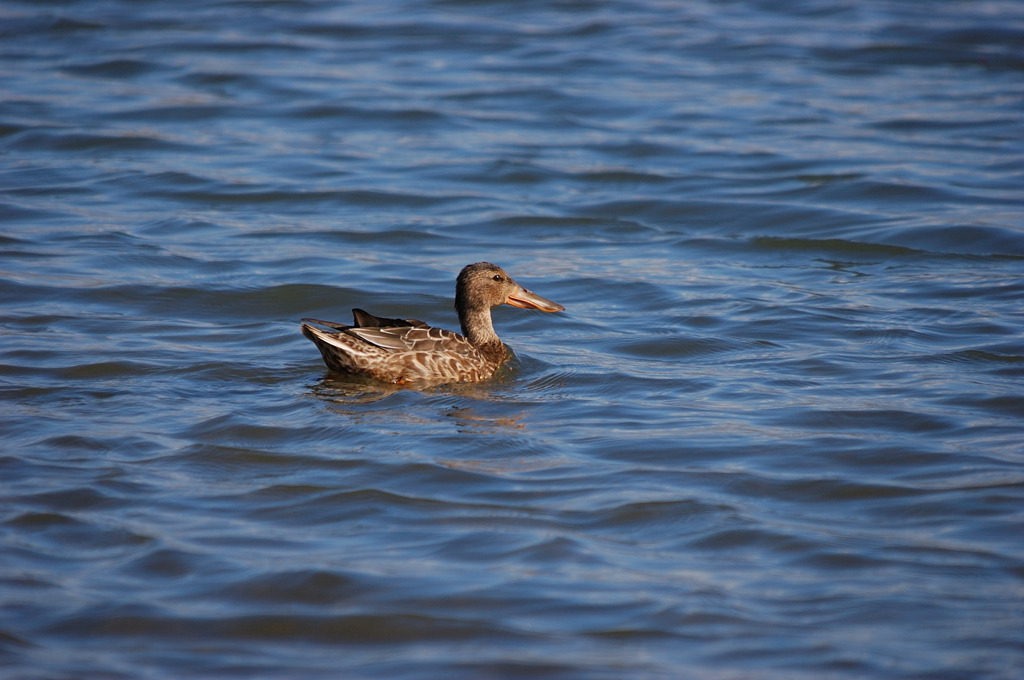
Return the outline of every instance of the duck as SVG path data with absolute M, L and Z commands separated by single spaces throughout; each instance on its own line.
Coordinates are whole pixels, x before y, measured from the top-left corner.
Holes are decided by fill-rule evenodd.
M 460 321 L 461 333 L 434 327 L 420 320 L 379 317 L 357 308 L 352 310 L 354 324 L 348 325 L 308 318 L 302 319 L 302 333 L 318 347 L 328 369 L 334 372 L 367 376 L 385 383 L 403 384 L 425 382 L 478 382 L 489 379 L 509 357 L 509 352 L 493 329 L 491 308 L 504 304 L 547 312 L 565 311 L 565 307 L 530 291 L 519 284 L 499 266 L 488 262 L 478 262 L 463 267 L 456 280 L 455 307 Z

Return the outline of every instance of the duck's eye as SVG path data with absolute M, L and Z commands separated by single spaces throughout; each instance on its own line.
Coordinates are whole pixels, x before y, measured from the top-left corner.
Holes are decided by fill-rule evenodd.
M 501 275 L 497 275 L 497 274 L 492 277 L 494 281 L 495 281 L 499 282 L 503 280 Z

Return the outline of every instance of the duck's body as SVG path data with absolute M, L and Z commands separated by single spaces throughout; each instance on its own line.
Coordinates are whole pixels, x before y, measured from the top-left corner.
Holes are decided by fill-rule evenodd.
M 448 330 L 422 325 L 388 323 L 401 319 L 382 319 L 383 325 L 359 326 L 359 310 L 353 310 L 357 325 L 347 326 L 307 318 L 302 326 L 303 333 L 318 346 L 328 368 L 335 372 L 367 375 L 383 382 L 402 383 L 423 381 L 474 382 L 488 379 L 504 359 L 505 349 L 502 344 L 500 360 L 494 353 L 484 354 L 462 335 Z M 310 324 L 329 326 L 337 331 L 325 331 Z
M 502 303 L 551 312 L 560 311 L 565 307 L 525 290 L 497 265 L 482 262 L 465 267 L 459 275 L 456 287 L 456 305 L 463 334 L 433 327 L 414 319 L 393 319 L 377 317 L 358 309 L 353 310 L 354 324 L 350 326 L 305 318 L 301 330 L 319 349 L 328 368 L 334 371 L 366 375 L 384 382 L 399 383 L 426 381 L 457 382 L 476 382 L 490 378 L 507 357 L 507 349 L 493 330 L 490 309 Z M 330 327 L 333 331 L 325 331 L 310 324 Z

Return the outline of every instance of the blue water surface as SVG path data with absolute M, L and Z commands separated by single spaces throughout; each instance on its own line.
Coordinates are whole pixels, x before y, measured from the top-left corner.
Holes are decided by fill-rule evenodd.
M 7 678 L 746 678 L 1015 679 L 1024 667 L 1024 5 L 1006 0 L 727 2 L 167 0 L 0 1 L 0 676 Z M 297 324 L 302 316 L 348 321 L 351 307 L 458 328 L 451 300 L 457 271 L 478 260 L 496 261 L 527 287 L 566 306 L 559 315 L 498 307 L 494 325 L 516 357 L 488 383 L 407 389 L 329 373 Z

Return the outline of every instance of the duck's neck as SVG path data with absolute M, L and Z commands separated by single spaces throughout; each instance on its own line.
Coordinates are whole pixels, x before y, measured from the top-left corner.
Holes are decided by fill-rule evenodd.
M 458 309 L 459 317 L 463 335 L 485 356 L 496 363 L 500 363 L 505 360 L 506 350 L 493 328 L 490 308 L 480 309 Z

